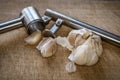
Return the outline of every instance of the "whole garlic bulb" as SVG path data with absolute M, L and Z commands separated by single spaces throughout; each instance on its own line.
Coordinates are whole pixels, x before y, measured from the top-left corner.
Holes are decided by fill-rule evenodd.
M 71 45 L 75 47 L 73 48 L 75 48 L 80 45 L 84 43 L 88 37 L 92 34 L 91 31 L 90 31 L 86 29 L 80 29 L 78 30 L 73 30 L 68 34 L 67 38 Z
M 49 57 L 55 54 L 57 50 L 57 45 L 54 39 L 50 37 L 49 38 L 45 38 L 40 42 L 36 48 L 40 51 L 42 56 L 45 57 Z
M 100 38 L 99 36 L 95 35 L 97 37 L 91 36 L 85 41 L 86 42 L 76 48 L 70 55 L 68 58 L 72 61 L 79 65 L 88 65 L 89 66 L 94 64 L 97 63 L 98 59 L 98 58 L 102 53 L 103 50 L 102 47 L 101 43 Z
M 33 32 L 31 35 L 24 39 L 27 44 L 31 45 L 35 45 L 39 43 L 42 38 L 42 35 L 40 30 L 36 30 L 38 31 Z

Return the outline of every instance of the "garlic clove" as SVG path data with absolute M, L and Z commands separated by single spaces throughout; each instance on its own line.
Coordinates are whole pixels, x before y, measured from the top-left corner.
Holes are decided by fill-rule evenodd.
M 72 46 L 75 46 L 75 42 L 77 35 L 73 33 L 72 34 L 72 30 L 67 37 L 68 40 Z
M 94 34 L 93 36 L 92 34 L 92 38 L 97 42 L 101 43 L 101 40 L 100 36 Z
M 77 46 L 84 44 L 83 43 L 87 40 L 85 39 L 80 35 L 79 34 L 76 38 L 74 45 L 76 49 Z
M 86 29 L 81 29 L 77 30 L 73 30 L 68 34 L 67 38 L 71 45 L 75 47 L 73 48 L 75 48 L 80 45 L 84 43 L 89 36 L 92 35 L 92 32 Z
M 90 66 L 95 64 L 96 62 L 97 64 L 98 58 L 98 54 L 97 56 L 95 45 L 96 43 L 94 39 L 91 38 L 93 37 L 90 37 L 87 43 L 89 43 L 89 46 L 88 51 L 89 51 L 87 55 L 87 61 L 86 65 Z
M 65 68 L 67 72 L 71 73 L 76 71 L 76 66 L 74 62 L 70 62 L 66 64 Z
M 54 39 L 50 37 L 49 38 L 45 38 L 40 42 L 36 48 L 40 51 L 42 56 L 45 57 L 49 57 L 55 54 L 57 50 L 57 45 Z
M 89 65 L 94 65 L 96 62 L 97 64 L 98 58 L 100 54 L 102 54 L 101 48 L 98 46 L 103 46 L 102 45 L 98 43 L 101 43 L 101 40 L 99 36 L 95 35 L 91 36 L 90 36 L 88 40 L 86 42 L 87 45 L 89 42 L 89 52 L 87 60 L 88 58 L 87 63 L 86 65 L 91 66 Z M 98 44 L 99 44 L 100 45 L 98 45 Z M 98 55 L 98 54 L 99 54 L 99 55 Z
M 69 50 L 72 51 L 73 49 L 72 50 L 73 46 L 72 47 L 66 37 L 62 37 L 58 36 L 59 37 L 55 38 L 57 44 L 62 45 L 60 46 L 65 47 Z
M 82 39 L 87 39 L 91 34 L 92 36 L 92 32 L 91 31 L 84 28 L 85 29 L 81 29 L 81 30 L 83 33 L 82 37 L 84 38 Z
M 49 39 L 47 38 L 43 38 L 40 42 L 36 47 L 38 50 L 41 50 L 43 46 Z
M 97 55 L 100 56 L 102 54 L 103 50 L 102 44 L 100 36 L 96 35 L 94 35 L 91 37 L 95 40 L 95 44 L 94 44 L 96 51 Z
M 91 58 L 89 58 L 86 64 L 86 65 L 90 66 L 95 64 L 96 62 L 97 64 L 98 58 L 98 57 L 96 53 L 92 53 L 92 54 Z
M 27 44 L 31 45 L 35 45 L 39 43 L 42 38 L 41 31 L 37 30 L 38 31 L 33 32 L 31 35 L 24 39 Z
M 79 46 L 69 55 L 68 59 L 72 61 L 73 62 L 74 62 L 79 65 L 85 65 L 87 62 L 87 51 L 88 45 L 82 45 L 84 46 Z
M 97 42 L 91 35 L 83 44 L 79 46 L 72 52 L 68 58 L 70 58 L 68 59 L 74 62 L 79 65 L 88 65 L 89 66 L 94 64 L 97 63 L 98 59 L 98 57 L 101 53 L 102 55 L 102 51 L 99 51 L 103 49 L 99 48 L 103 45 L 99 44 L 99 45 L 97 44 L 101 42 L 98 40 Z
M 97 55 L 100 57 L 102 55 L 103 49 L 102 45 L 100 43 L 98 44 L 99 48 L 97 46 L 96 49 Z

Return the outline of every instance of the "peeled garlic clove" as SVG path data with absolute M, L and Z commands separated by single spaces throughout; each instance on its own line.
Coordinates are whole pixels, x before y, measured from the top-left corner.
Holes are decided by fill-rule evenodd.
M 70 62 L 66 64 L 65 68 L 67 72 L 71 73 L 76 71 L 76 66 L 74 62 Z
M 41 41 L 36 48 L 40 51 L 42 56 L 45 57 L 49 57 L 55 54 L 57 50 L 57 45 L 54 39 L 50 37 L 48 38 L 46 38 Z
M 58 36 L 59 37 L 55 38 L 57 44 L 62 45 L 60 46 L 65 47 L 71 51 L 72 51 L 73 45 L 72 47 L 66 37 L 62 37 Z
M 76 47 L 75 48 L 79 45 L 83 44 L 90 35 L 92 35 L 92 32 L 87 30 L 88 29 L 81 29 L 77 30 L 73 30 L 69 33 L 67 38 L 72 46 Z
M 42 37 L 41 32 L 42 31 L 36 30 L 38 31 L 33 32 L 31 35 L 24 39 L 27 44 L 31 45 L 35 45 L 39 43 Z

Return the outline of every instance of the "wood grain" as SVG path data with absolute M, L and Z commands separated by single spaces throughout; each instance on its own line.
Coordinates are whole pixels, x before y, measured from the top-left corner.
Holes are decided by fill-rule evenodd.
M 119 80 L 120 78 L 120 48 L 110 44 L 103 41 L 103 45 L 104 49 L 103 54 L 100 58 L 98 63 L 96 65 L 88 67 L 89 66 L 77 66 L 77 72 L 70 74 L 65 71 L 65 66 L 67 62 L 69 62 L 68 58 L 67 58 L 70 52 L 66 49 L 63 48 L 59 46 L 59 52 L 56 53 L 53 57 L 47 58 L 43 58 L 38 50 L 36 50 L 34 46 L 27 46 L 24 41 L 24 38 L 28 36 L 24 28 L 20 28 L 3 34 L 0 34 L 0 80 Z M 88 0 L 11 0 L 13 1 L 7 0 L 0 0 L 0 23 L 5 21 L 8 20 L 13 19 L 19 16 L 20 11 L 25 7 L 29 6 L 33 6 L 37 8 L 41 14 L 42 16 L 44 13 L 45 9 L 49 8 L 58 11 L 62 13 L 88 23 L 118 35 L 120 36 L 120 1 L 114 1 L 110 0 L 106 1 L 102 0 L 103 1 L 97 0 L 92 1 Z M 68 33 L 71 29 L 65 26 L 61 26 L 63 27 L 56 33 L 57 37 L 58 35 L 63 36 L 67 36 Z

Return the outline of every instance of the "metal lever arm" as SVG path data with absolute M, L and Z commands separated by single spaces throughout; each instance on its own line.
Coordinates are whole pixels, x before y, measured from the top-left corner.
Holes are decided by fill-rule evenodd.
M 0 33 L 3 33 L 11 30 L 16 29 L 22 26 L 23 25 L 21 19 L 22 18 L 19 18 L 12 20 L 2 23 L 0 23 Z
M 114 44 L 120 46 L 120 36 L 116 35 L 101 29 L 86 23 L 75 19 L 64 15 L 55 11 L 48 9 L 45 11 L 45 15 L 52 17 L 53 20 L 57 20 L 55 19 L 59 18 L 63 19 L 65 24 L 69 25 L 73 25 L 71 27 L 75 29 L 80 29 L 81 27 L 81 26 L 90 30 L 94 33 L 100 35 L 101 37 L 109 42 Z

